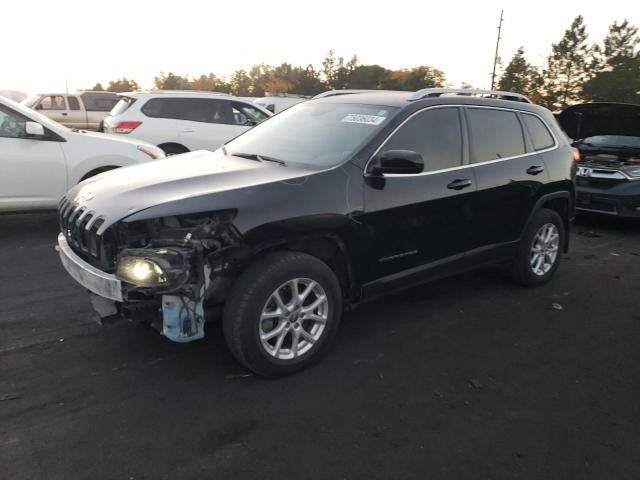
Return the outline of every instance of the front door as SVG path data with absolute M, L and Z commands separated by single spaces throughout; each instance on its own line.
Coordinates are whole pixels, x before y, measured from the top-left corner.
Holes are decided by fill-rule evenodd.
M 0 210 L 5 211 L 44 208 L 53 208 L 67 190 L 67 177 L 65 157 L 61 146 L 61 142 L 35 138 L 27 138 L 25 131 L 25 123 L 27 119 L 5 106 L 0 106 L 0 173 Z
M 64 125 L 68 124 L 67 120 L 69 115 L 66 102 L 64 95 L 47 95 L 42 97 L 35 107 L 35 109 L 47 116 L 47 117 Z
M 379 294 L 389 289 L 423 281 L 440 272 L 464 266 L 464 252 L 469 248 L 470 224 L 469 205 L 476 187 L 473 169 L 466 164 L 466 152 L 460 107 L 426 109 L 413 115 L 385 142 L 367 168 L 364 199 L 365 211 L 363 218 L 367 238 L 373 257 L 368 285 L 363 288 L 363 296 Z M 417 174 L 372 175 L 372 171 L 380 154 L 390 150 L 410 150 L 420 153 L 424 161 L 424 172 Z
M 178 122 L 178 127 L 181 143 L 191 150 L 208 150 L 213 151 L 217 149 L 224 143 L 238 135 L 241 130 L 236 124 L 230 100 L 203 98 L 185 98 L 179 100 L 181 104 L 181 116 Z

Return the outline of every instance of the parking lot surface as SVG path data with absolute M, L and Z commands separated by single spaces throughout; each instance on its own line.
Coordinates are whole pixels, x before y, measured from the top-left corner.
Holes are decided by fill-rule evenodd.
M 536 290 L 512 286 L 499 272 L 487 271 L 464 275 L 389 296 L 346 313 L 335 347 L 319 364 L 292 377 L 266 380 L 250 376 L 229 355 L 216 324 L 210 327 L 207 340 L 187 345 L 172 344 L 150 329 L 127 321 L 101 328 L 94 320 L 86 293 L 63 270 L 53 247 L 57 233 L 55 214 L 0 216 L 0 477 L 8 479 L 170 479 L 203 478 L 405 479 L 510 478 L 555 479 L 638 479 L 640 471 L 640 225 L 590 219 L 573 226 L 572 247 L 552 282 Z

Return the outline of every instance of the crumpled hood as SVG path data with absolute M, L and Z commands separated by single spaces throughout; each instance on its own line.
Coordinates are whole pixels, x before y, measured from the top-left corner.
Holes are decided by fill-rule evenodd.
M 640 105 L 611 103 L 590 103 L 569 106 L 556 116 L 558 122 L 568 136 L 575 140 L 597 135 L 619 135 L 640 136 Z
M 91 178 L 79 184 L 67 193 L 65 198 L 105 218 L 100 232 L 115 222 L 133 214 L 157 205 L 214 194 L 264 184 L 289 180 L 310 175 L 310 171 L 298 168 L 293 168 L 273 163 L 261 162 L 225 155 L 219 150 L 215 152 L 198 151 L 110 171 Z M 217 206 L 208 202 L 209 209 L 214 210 Z

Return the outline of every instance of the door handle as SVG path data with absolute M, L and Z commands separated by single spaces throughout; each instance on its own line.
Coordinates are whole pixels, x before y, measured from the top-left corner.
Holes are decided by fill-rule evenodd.
M 457 190 L 461 190 L 468 187 L 472 185 L 472 181 L 468 179 L 457 179 L 447 185 L 447 188 L 450 189 Z
M 526 171 L 527 174 L 532 175 L 537 175 L 543 172 L 544 171 L 544 167 L 540 166 L 530 166 Z
M 183 132 L 189 133 L 193 133 L 194 131 L 193 129 L 185 128 L 184 127 Z
M 66 116 L 69 114 L 65 112 L 62 112 L 61 114 L 62 116 Z

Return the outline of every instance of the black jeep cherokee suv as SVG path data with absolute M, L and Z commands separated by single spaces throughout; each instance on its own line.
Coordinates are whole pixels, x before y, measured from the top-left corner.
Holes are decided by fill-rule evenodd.
M 236 359 L 261 376 L 284 374 L 299 370 L 323 353 L 336 335 L 343 307 L 401 288 L 494 263 L 508 268 L 514 280 L 528 287 L 543 284 L 553 275 L 568 244 L 569 222 L 574 212 L 574 162 L 570 146 L 551 113 L 515 93 L 429 89 L 416 92 L 329 92 L 287 110 L 233 140 L 215 152 L 194 152 L 102 174 L 75 186 L 60 203 L 58 251 L 68 273 L 89 290 L 94 307 L 101 317 L 121 316 L 150 322 L 172 341 L 185 342 L 204 337 L 204 320 L 221 311 L 225 338 Z

